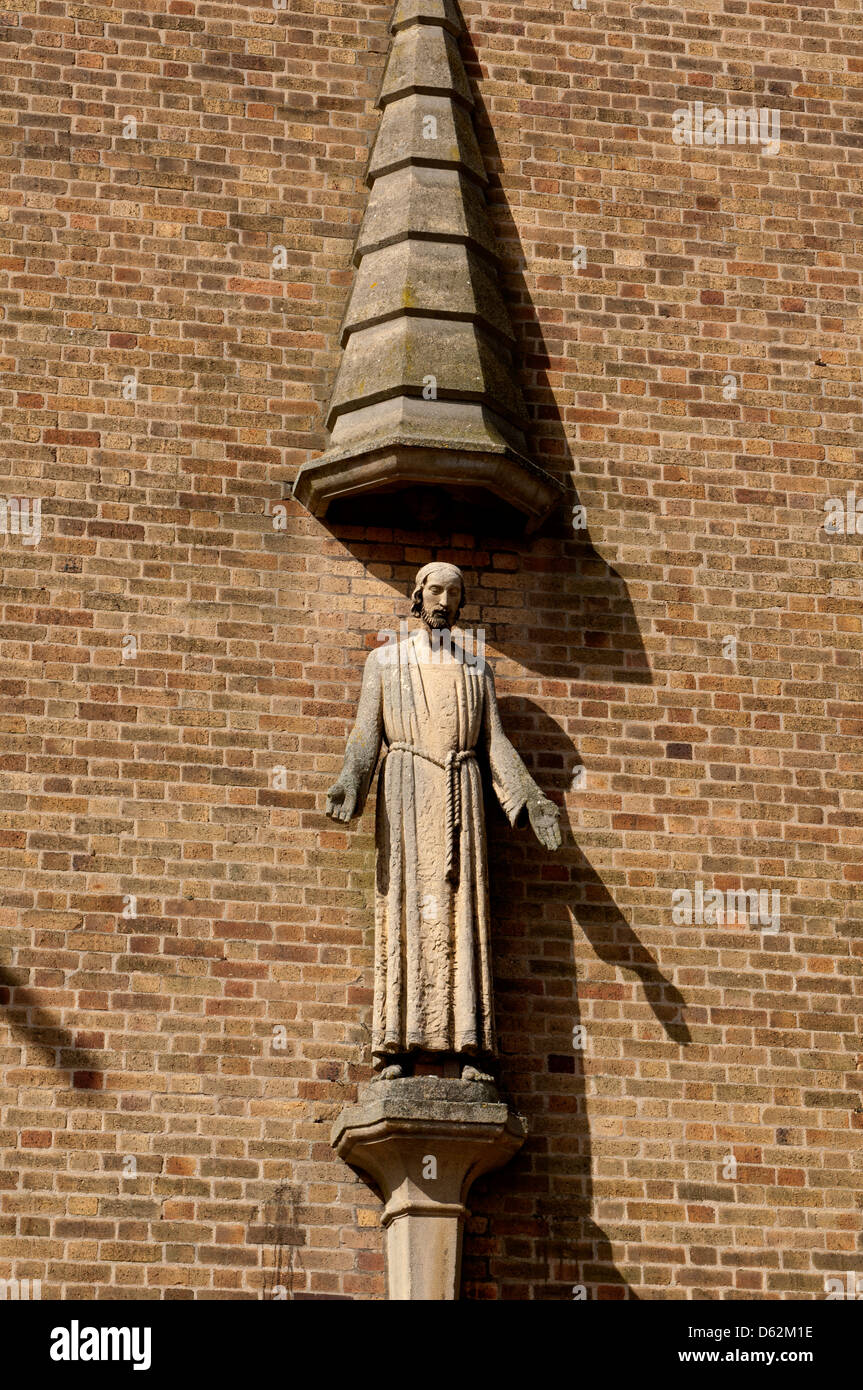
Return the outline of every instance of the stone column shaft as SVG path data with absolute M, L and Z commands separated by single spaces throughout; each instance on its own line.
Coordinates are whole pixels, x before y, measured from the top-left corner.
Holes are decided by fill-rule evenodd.
M 459 1297 L 462 1242 L 468 1192 L 477 1177 L 506 1163 L 525 1141 L 524 1121 L 500 1101 L 494 1085 L 428 1076 L 373 1082 L 361 1094 L 357 1104 L 344 1110 L 334 1128 L 332 1142 L 340 1157 L 373 1177 L 385 1200 L 382 1218 L 385 1229 L 389 1300 L 453 1300 Z

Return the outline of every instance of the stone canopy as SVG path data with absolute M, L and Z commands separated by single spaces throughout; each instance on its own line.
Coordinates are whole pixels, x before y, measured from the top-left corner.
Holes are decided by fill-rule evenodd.
M 331 439 L 326 453 L 301 467 L 293 488 L 295 497 L 316 516 L 325 516 L 332 501 L 373 493 L 432 487 L 479 505 L 493 497 L 516 511 L 529 531 L 540 524 L 563 495 L 560 485 L 528 457 L 525 408 L 513 368 L 514 336 L 499 287 L 500 265 L 485 203 L 486 176 L 473 125 L 474 103 L 456 40 L 464 28 L 454 0 L 398 0 L 391 25 L 393 40 L 378 104 L 383 114 L 366 175 L 371 192 L 353 256 L 357 272 L 340 333 L 343 354 L 326 417 Z

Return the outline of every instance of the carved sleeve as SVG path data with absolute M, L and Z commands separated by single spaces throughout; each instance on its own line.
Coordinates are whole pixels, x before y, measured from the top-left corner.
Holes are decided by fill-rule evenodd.
M 487 664 L 485 670 L 485 693 L 483 723 L 483 734 L 489 762 L 494 791 L 511 825 L 515 826 L 527 802 L 542 795 L 541 790 L 532 778 L 518 753 L 504 732 L 498 707 L 493 673 Z
M 349 780 L 357 789 L 358 797 L 356 815 L 361 814 L 364 808 L 381 747 L 383 721 L 382 706 L 382 673 L 378 651 L 373 651 L 366 662 L 355 724 L 347 743 L 340 780 Z

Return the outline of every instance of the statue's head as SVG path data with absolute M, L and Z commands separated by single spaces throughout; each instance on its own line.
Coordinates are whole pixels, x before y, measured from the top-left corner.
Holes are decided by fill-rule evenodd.
M 449 629 L 456 622 L 465 600 L 465 588 L 462 573 L 455 565 L 433 561 L 422 568 L 416 577 L 411 610 L 412 615 L 420 617 L 429 630 Z

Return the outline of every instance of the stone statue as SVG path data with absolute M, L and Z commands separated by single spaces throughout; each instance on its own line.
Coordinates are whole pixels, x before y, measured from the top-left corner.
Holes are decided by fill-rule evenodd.
M 463 576 L 457 567 L 432 561 L 417 573 L 412 610 L 422 626 L 400 641 L 373 651 L 366 662 L 356 722 L 348 741 L 343 769 L 327 796 L 327 815 L 345 823 L 362 812 L 383 743 L 384 760 L 377 794 L 375 978 L 372 1053 L 379 1080 L 406 1076 L 417 1056 L 459 1063 L 462 1080 L 490 1081 L 486 1068 L 496 1055 L 492 992 L 488 872 L 480 759 L 486 761 L 494 790 L 512 826 L 528 818 L 539 843 L 553 851 L 561 844 L 557 807 L 541 792 L 502 729 L 491 668 L 450 632 L 466 599 Z

